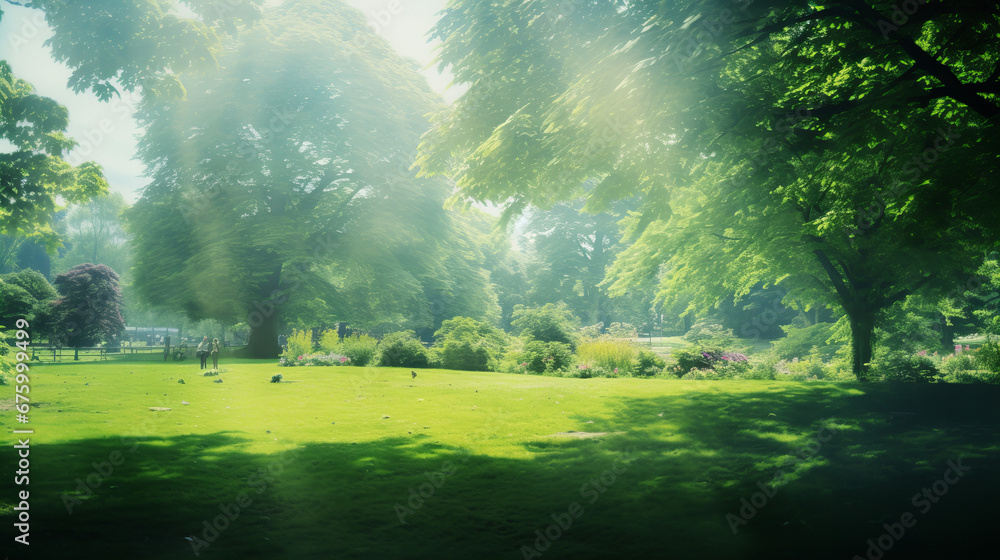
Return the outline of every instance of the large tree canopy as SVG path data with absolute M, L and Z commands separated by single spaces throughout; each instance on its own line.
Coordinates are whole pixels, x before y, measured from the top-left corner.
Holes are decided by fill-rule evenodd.
M 158 95 L 183 95 L 183 90 L 176 78 L 177 72 L 214 67 L 220 38 L 214 29 L 233 30 L 237 24 L 257 18 L 260 0 L 141 0 L 126 2 L 99 0 L 29 0 L 13 3 L 41 11 L 54 33 L 46 43 L 55 59 L 73 69 L 68 85 L 76 92 L 91 91 L 104 101 L 124 92 L 139 90 Z M 14 150 L 0 152 L 0 233 L 20 237 L 30 237 L 44 243 L 50 252 L 58 246 L 59 237 L 50 226 L 55 212 L 63 204 L 84 201 L 107 192 L 107 185 L 99 166 L 89 161 L 74 167 L 61 158 L 77 144 L 64 135 L 68 122 L 67 110 L 51 99 L 35 95 L 32 86 L 14 75 L 6 61 L 0 60 L 0 141 L 8 141 Z M 7 42 L 16 49 L 24 38 L 15 34 Z M 197 17 L 183 17 L 177 14 L 187 11 Z M 0 20 L 4 13 L 0 1 Z
M 213 318 L 230 322 L 246 321 L 252 328 L 248 350 L 255 357 L 275 357 L 279 316 L 284 308 L 307 320 L 343 320 L 368 329 L 386 322 L 397 326 L 434 328 L 454 314 L 497 318 L 498 310 L 480 265 L 483 256 L 469 254 L 468 238 L 441 207 L 449 189 L 442 179 L 417 179 L 410 169 L 420 136 L 429 126 L 424 116 L 438 104 L 410 60 L 401 57 L 367 28 L 362 14 L 340 2 L 302 0 L 286 2 L 265 12 L 262 24 L 245 28 L 220 57 L 220 70 L 210 75 L 183 75 L 186 99 L 151 98 L 140 108 L 140 122 L 147 128 L 139 148 L 152 180 L 129 215 L 136 239 L 135 284 L 147 301 L 184 311 L 193 318 Z
M 0 59 L 0 140 L 9 143 L 10 151 L 0 151 L 0 233 L 21 238 L 33 238 L 46 244 L 51 251 L 57 246 L 58 237 L 51 224 L 55 212 L 61 203 L 82 201 L 107 191 L 107 184 L 99 167 L 91 161 L 75 167 L 63 160 L 62 156 L 77 144 L 64 135 L 68 122 L 68 111 L 51 99 L 37 95 L 29 83 L 14 76 L 8 64 Z
M 912 3 L 896 10 L 888 3 L 837 1 L 821 5 L 811 2 L 575 2 L 568 6 L 543 2 L 452 2 L 436 29 L 444 42 L 440 57 L 470 89 L 454 107 L 439 113 L 419 157 L 425 173 L 451 173 L 461 189 L 459 196 L 507 203 L 512 210 L 576 196 L 586 179 L 599 178 L 587 206 L 598 211 L 615 199 L 639 195 L 645 204 L 627 223 L 626 233 L 636 242 L 619 257 L 611 292 L 626 290 L 634 278 L 647 278 L 651 268 L 668 262 L 662 297 L 697 287 L 693 307 L 706 310 L 728 294 L 743 295 L 759 284 L 783 283 L 788 301 L 801 306 L 826 305 L 842 308 L 852 325 L 855 372 L 863 378 L 872 353 L 872 333 L 884 310 L 914 293 L 942 294 L 978 266 L 982 254 L 996 242 L 1000 213 L 995 187 L 999 174 L 996 119 L 1000 109 L 1000 14 L 977 1 Z

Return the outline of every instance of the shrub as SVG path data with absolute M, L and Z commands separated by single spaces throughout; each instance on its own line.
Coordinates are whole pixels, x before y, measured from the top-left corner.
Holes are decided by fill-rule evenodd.
M 11 346 L 14 337 L 6 332 L 0 326 L 0 386 L 4 385 L 8 385 L 11 379 L 16 377 L 17 363 L 15 359 L 16 353 L 16 349 Z
M 688 348 L 673 350 L 672 355 L 677 362 L 677 367 L 675 371 L 679 375 L 683 375 L 692 369 L 717 369 L 721 367 L 733 367 L 740 371 L 749 367 L 747 355 L 736 352 L 728 352 L 713 348 L 693 346 Z
M 332 353 L 321 353 L 301 354 L 297 356 L 282 356 L 279 361 L 279 365 L 288 367 L 293 366 L 328 366 L 353 365 L 349 357 L 338 354 Z
M 324 352 L 331 352 L 337 349 L 340 343 L 340 339 L 338 331 L 333 329 L 326 329 L 320 333 L 320 338 L 318 348 Z
M 607 331 L 608 335 L 615 338 L 635 338 L 638 334 L 636 327 L 630 323 L 620 322 L 612 322 Z
M 564 303 L 554 304 L 549 303 L 541 307 L 526 307 L 522 305 L 514 305 L 511 324 L 515 334 L 523 337 L 545 342 L 558 342 L 569 344 L 572 350 L 576 346 L 579 320 L 572 314 Z
M 648 350 L 640 350 L 637 357 L 637 363 L 634 372 L 636 376 L 650 377 L 658 374 L 662 372 L 666 365 L 665 360 L 653 352 Z
M 378 360 L 377 365 L 387 367 L 399 367 L 422 368 L 427 367 L 430 363 L 430 358 L 427 350 L 417 337 L 413 330 L 390 333 L 384 336 L 378 345 Z
M 607 371 L 623 374 L 631 373 L 634 367 L 633 360 L 636 351 L 629 342 L 604 338 L 581 343 L 577 349 L 577 356 L 580 361 Z
M 556 374 L 569 371 L 573 364 L 573 357 L 569 344 L 558 342 L 550 342 L 528 339 L 521 342 L 505 355 L 503 370 L 513 373 Z
M 963 352 L 964 353 L 947 355 L 943 357 L 940 369 L 942 373 L 953 376 L 961 372 L 968 372 L 976 369 L 977 361 L 971 353 Z
M 900 350 L 877 351 L 871 362 L 868 379 L 874 381 L 899 382 L 933 382 L 940 373 L 931 359 L 923 356 L 916 356 Z
M 439 353 L 442 368 L 474 371 L 494 371 L 498 369 L 500 359 L 506 346 L 506 335 L 498 329 L 487 323 L 466 317 L 456 317 L 443 322 L 441 327 L 435 334 L 436 341 L 434 349 Z
M 306 355 L 313 352 L 312 335 L 310 331 L 306 330 L 293 330 L 292 334 L 287 338 L 286 349 L 283 355 L 287 358 L 295 358 Z
M 803 357 L 811 353 L 813 348 L 817 348 L 822 359 L 831 360 L 841 346 L 828 343 L 834 331 L 835 323 L 819 323 L 806 327 L 796 327 L 788 325 L 782 327 L 785 336 L 772 342 L 772 351 L 777 358 L 787 360 Z
M 378 340 L 366 334 L 355 333 L 350 336 L 345 337 L 340 341 L 336 347 L 338 353 L 350 358 L 352 365 L 359 366 L 366 366 L 373 363 L 378 352 Z
M 580 337 L 586 340 L 590 340 L 598 338 L 601 336 L 601 331 L 604 326 L 603 322 L 596 323 L 598 324 L 582 327 L 580 330 Z
M 708 346 L 715 346 L 724 347 L 731 346 L 733 342 L 733 334 L 731 330 L 725 329 L 720 323 L 707 319 L 703 319 L 696 322 L 691 328 L 682 338 L 696 344 L 704 344 Z
M 994 374 L 1000 374 L 1000 339 L 995 335 L 989 334 L 985 343 L 975 352 L 977 362 L 980 367 Z

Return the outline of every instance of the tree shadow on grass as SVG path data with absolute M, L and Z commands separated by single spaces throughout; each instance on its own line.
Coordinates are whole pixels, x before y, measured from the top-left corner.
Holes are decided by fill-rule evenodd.
M 760 389 L 736 394 L 722 385 L 709 383 L 678 396 L 608 400 L 604 411 L 587 411 L 586 430 L 625 433 L 585 439 L 556 438 L 543 434 L 524 443 L 530 459 L 497 458 L 442 445 L 426 435 L 361 442 L 312 443 L 289 449 L 274 444 L 274 452 L 253 451 L 268 445 L 233 432 L 133 440 L 103 439 L 36 445 L 31 449 L 31 558 L 512 558 L 839 558 L 866 557 L 867 539 L 876 539 L 905 512 L 912 512 L 917 522 L 892 543 L 884 558 L 975 557 L 996 547 L 983 530 L 988 505 L 1000 498 L 991 467 L 998 458 L 997 389 L 992 387 L 944 386 L 876 387 L 762 384 Z M 942 477 L 950 459 L 971 467 L 925 514 L 910 499 Z M 759 483 L 769 487 L 778 468 L 789 474 L 761 504 Z M 739 518 L 742 498 L 760 504 L 747 519 Z M 4 501 L 16 491 L 9 479 L 0 484 Z M 814 440 L 828 436 L 814 451 L 794 454 Z M 13 510 L 4 508 L 0 522 L 13 523 Z M 734 536 L 727 513 L 741 520 Z M 824 424 L 836 431 L 816 436 Z
M 765 389 L 738 396 L 708 382 L 702 391 L 678 398 L 625 399 L 612 408 L 620 412 L 599 429 L 639 431 L 634 443 L 657 471 L 673 473 L 658 487 L 632 503 L 638 512 L 678 498 L 677 485 L 702 485 L 706 498 L 668 512 L 663 520 L 663 540 L 676 543 L 665 549 L 678 558 L 837 558 L 868 557 L 869 539 L 880 542 L 884 551 L 873 547 L 870 558 L 979 557 L 985 552 L 1000 553 L 1000 548 L 985 524 L 1000 494 L 994 466 L 1000 457 L 999 387 L 952 385 L 762 385 Z M 947 472 L 952 464 L 970 468 L 961 477 Z M 900 526 L 900 519 L 908 511 L 912 527 Z M 695 534 L 688 530 L 693 524 L 703 529 Z M 924 488 L 931 489 L 931 499 L 922 495 Z M 678 443 L 686 450 L 675 457 Z M 774 478 L 779 470 L 784 475 L 779 483 Z

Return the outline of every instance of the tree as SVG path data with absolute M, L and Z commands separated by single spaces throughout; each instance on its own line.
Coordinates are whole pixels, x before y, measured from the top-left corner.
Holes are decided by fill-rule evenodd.
M 568 344 L 571 350 L 575 347 L 578 339 L 579 319 L 571 313 L 565 303 L 561 302 L 557 304 L 548 303 L 540 307 L 528 307 L 521 305 L 515 306 L 513 314 L 512 327 L 515 335 L 543 342 L 556 342 Z
M 754 2 L 723 9 L 708 0 L 684 4 L 579 2 L 560 12 L 539 1 L 501 8 L 470 1 L 451 3 L 435 32 L 444 41 L 439 62 L 455 67 L 457 81 L 471 84 L 456 106 L 439 114 L 419 157 L 425 173 L 452 173 L 464 197 L 509 202 L 509 209 L 574 197 L 585 179 L 600 177 L 587 202 L 595 210 L 623 197 L 640 196 L 644 206 L 624 224 L 634 243 L 618 259 L 668 264 L 661 292 L 664 300 L 695 287 L 691 309 L 708 310 L 729 293 L 739 298 L 758 285 L 784 285 L 789 302 L 803 307 L 830 306 L 844 311 L 851 326 L 853 372 L 864 380 L 872 354 L 874 330 L 891 307 L 914 293 L 940 299 L 950 280 L 977 267 L 976 256 L 996 243 L 1000 213 L 993 190 L 1000 168 L 996 156 L 1000 66 L 993 55 L 1000 44 L 1000 22 L 994 12 L 972 2 L 930 3 L 911 13 L 880 12 L 866 2 Z M 627 271 L 610 288 L 627 290 Z
M 435 334 L 435 347 L 439 351 L 442 368 L 470 371 L 487 371 L 495 369 L 506 346 L 506 335 L 495 327 L 485 322 L 466 317 L 454 317 L 443 322 L 442 326 Z
M 105 265 L 96 265 L 88 263 L 76 267 L 56 277 L 54 284 L 60 295 L 47 309 L 42 320 L 41 330 L 48 335 L 50 342 L 74 347 L 91 346 L 100 343 L 112 343 L 118 340 L 124 330 L 124 321 L 121 314 L 122 297 L 119 288 L 117 274 Z
M 333 319 L 376 330 L 434 327 L 457 310 L 467 315 L 497 315 L 495 297 L 489 296 L 486 276 L 449 213 L 441 207 L 450 187 L 440 179 L 417 179 L 410 169 L 419 137 L 428 126 L 425 116 L 438 103 L 410 62 L 394 53 L 386 42 L 366 29 L 363 15 L 339 2 L 299 0 L 268 9 L 261 25 L 243 27 L 221 56 L 221 70 L 211 75 L 183 75 L 186 99 L 151 98 L 140 108 L 140 121 L 146 129 L 139 148 L 152 182 L 127 215 L 135 238 L 135 284 L 145 300 L 184 312 L 192 318 L 214 318 L 227 323 L 246 322 L 251 328 L 247 351 L 254 358 L 277 357 L 279 321 L 284 313 L 313 325 Z
M 238 23 L 255 20 L 259 12 L 260 0 L 139 0 L 132 2 L 108 2 L 49 0 L 29 0 L 23 3 L 7 2 L 41 10 L 54 35 L 46 41 L 55 60 L 74 69 L 68 85 L 76 92 L 91 91 L 103 101 L 142 88 L 144 94 L 180 96 L 184 91 L 176 77 L 178 72 L 213 68 L 219 41 L 216 29 L 232 31 Z M 0 139 L 13 145 L 13 151 L 0 153 L 0 234 L 30 238 L 43 242 L 50 253 L 58 246 L 59 237 L 51 228 L 52 217 L 62 203 L 80 203 L 107 192 L 107 185 L 99 166 L 89 161 L 74 167 L 61 158 L 77 143 L 64 135 L 69 117 L 65 108 L 50 99 L 33 94 L 31 85 L 13 75 L 7 62 L 0 59 Z M 182 6 L 199 17 L 192 18 L 178 17 Z M 13 35 L 8 42 L 14 47 L 25 38 Z M 4 12 L 0 2 L 0 20 Z
M 615 252 L 614 242 L 617 237 L 616 217 L 608 213 L 590 214 L 581 212 L 583 203 L 559 204 L 548 210 L 539 210 L 531 213 L 525 236 L 529 241 L 534 262 L 529 301 L 536 304 L 565 301 L 572 312 L 587 324 L 610 323 L 608 294 L 598 285 L 605 279 L 605 269 L 613 260 Z
M 79 202 L 107 191 L 107 184 L 98 165 L 90 161 L 74 167 L 62 159 L 62 155 L 77 144 L 64 135 L 68 122 L 67 109 L 50 99 L 36 95 L 31 84 L 14 77 L 7 62 L 0 60 L 0 141 L 7 141 L 14 150 L 0 152 L 0 233 L 18 240 L 25 238 L 42 241 L 51 252 L 58 245 L 58 237 L 52 227 L 53 216 L 59 207 L 60 201 Z M 8 260 L 10 251 L 5 251 L 4 260 Z
M 36 317 L 45 307 L 48 303 L 57 297 L 56 291 L 39 272 L 30 269 L 0 276 L 0 326 L 12 330 L 16 328 L 17 319 L 23 319 L 32 324 Z
M 103 264 L 114 270 L 127 271 L 130 265 L 129 245 L 122 218 L 122 214 L 128 205 L 121 194 L 117 192 L 111 192 L 70 208 L 65 221 L 65 244 L 67 249 L 55 263 L 55 272 L 62 272 L 81 263 Z

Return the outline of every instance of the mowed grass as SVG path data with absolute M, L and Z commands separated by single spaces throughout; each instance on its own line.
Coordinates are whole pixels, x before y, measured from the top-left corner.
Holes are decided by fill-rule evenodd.
M 500 559 L 541 558 L 846 558 L 860 555 L 907 511 L 917 520 L 883 557 L 993 558 L 1000 550 L 988 524 L 1000 494 L 997 472 L 1000 442 L 997 387 L 713 382 L 624 379 L 574 379 L 449 371 L 384 368 L 282 368 L 262 362 L 224 363 L 221 377 L 203 377 L 193 362 L 118 362 L 32 366 L 30 425 L 15 423 L 12 386 L 0 387 L 0 422 L 6 431 L 31 427 L 31 554 L 11 543 L 12 558 L 195 558 L 195 548 L 185 536 L 206 539 L 197 558 L 411 558 Z M 14 449 L 8 444 L 2 464 L 8 465 L 0 483 L 0 522 L 10 529 L 15 518 Z M 912 498 L 943 479 L 951 461 L 960 461 L 969 471 L 937 487 L 945 491 L 925 512 Z M 567 529 L 552 527 L 572 506 L 578 515 Z M 778 469 L 786 474 L 782 483 L 770 486 Z M 279 372 L 289 383 L 268 383 Z M 558 538 L 543 542 L 536 530 Z M 741 500 L 758 503 L 752 513 Z

